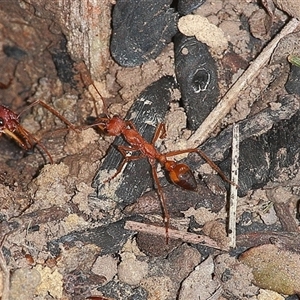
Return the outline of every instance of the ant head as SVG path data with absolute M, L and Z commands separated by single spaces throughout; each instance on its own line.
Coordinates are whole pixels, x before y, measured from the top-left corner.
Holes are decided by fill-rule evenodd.
M 14 131 L 17 129 L 19 122 L 19 116 L 9 109 L 5 107 L 0 105 L 0 132 L 5 132 L 6 130 L 10 131 Z
M 19 116 L 9 109 L 5 107 L 0 105 L 0 136 L 2 132 L 3 133 L 9 137 L 15 140 L 20 146 L 26 150 L 30 149 L 32 146 L 30 137 L 31 137 L 29 133 L 19 124 Z
M 87 125 L 89 125 L 98 129 L 103 133 L 103 132 L 107 133 L 106 132 L 107 125 L 110 119 L 106 114 L 102 114 L 98 117 L 88 116 L 86 120 Z
M 107 123 L 107 122 L 110 118 L 105 114 L 101 114 L 100 116 L 96 117 L 92 116 L 88 116 L 86 120 L 87 125 L 98 126 L 99 126 L 99 124 L 103 123 Z

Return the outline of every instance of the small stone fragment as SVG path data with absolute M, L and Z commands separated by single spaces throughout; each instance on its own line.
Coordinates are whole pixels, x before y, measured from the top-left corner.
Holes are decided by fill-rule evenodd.
M 286 12 L 291 16 L 293 17 L 300 18 L 300 3 L 299 1 L 289 0 L 274 0 L 274 3 L 277 7 Z
M 293 65 L 291 65 L 291 67 L 289 77 L 285 85 L 285 87 L 288 93 L 300 95 L 300 87 L 299 83 L 300 79 L 300 67 Z
M 181 281 L 185 279 L 200 262 L 201 260 L 201 255 L 198 250 L 184 243 L 169 254 L 168 259 L 168 266 L 166 269 L 166 273 L 173 281 L 179 285 Z
M 21 268 L 23 269 L 18 269 L 13 272 L 11 278 L 11 283 L 9 296 L 9 300 L 26 300 L 33 299 L 36 291 L 37 286 L 40 284 L 41 279 L 41 275 L 38 270 L 34 269 L 29 269 Z
M 223 31 L 215 25 L 209 22 L 208 19 L 199 15 L 188 15 L 180 18 L 178 24 L 178 28 L 181 33 L 187 36 L 195 36 L 197 40 L 207 44 L 210 47 L 217 53 L 221 53 L 228 48 L 228 42 L 225 36 Z
M 258 292 L 259 288 L 252 283 L 253 279 L 253 275 L 250 268 L 246 265 L 240 262 L 234 257 L 227 253 L 219 255 L 214 259 L 215 267 L 214 273 L 216 278 L 218 278 L 222 285 L 222 288 L 227 291 L 231 295 L 234 300 L 240 297 L 240 295 L 244 295 L 245 299 L 252 299 Z
M 259 295 L 257 295 L 257 300 L 284 300 L 285 298 L 281 295 L 273 291 L 267 290 L 265 290 L 261 289 Z
M 47 246 L 50 251 L 52 255 L 60 255 L 61 251 L 60 247 L 65 244 L 69 248 L 74 247 L 78 242 L 82 242 L 86 244 L 93 244 L 101 248 L 100 252 L 102 255 L 114 253 L 119 251 L 122 246 L 126 241 L 132 233 L 124 229 L 125 219 L 104 226 L 100 226 L 79 231 L 70 232 L 70 233 L 58 239 L 50 241 Z
M 125 283 L 118 281 L 111 281 L 105 285 L 98 288 L 99 291 L 104 295 L 113 299 L 118 299 L 139 300 L 147 300 L 151 299 L 148 296 L 147 291 L 143 288 L 139 286 L 140 287 L 133 287 Z
M 162 300 L 166 300 L 170 299 L 170 293 L 169 291 L 173 290 L 173 284 L 172 280 L 168 277 L 167 276 L 161 277 L 157 276 L 153 276 L 147 278 L 141 282 L 141 286 L 149 293 L 147 300 L 158 300 L 156 299 Z
M 59 273 L 58 269 L 54 269 L 54 270 L 48 267 L 44 267 L 44 268 L 40 265 L 36 266 L 36 270 L 38 270 L 41 275 L 41 281 L 37 288 L 37 293 L 40 294 L 44 295 L 46 298 L 46 295 L 50 295 L 55 298 L 59 299 L 62 297 L 63 289 L 63 275 Z
M 117 266 L 118 260 L 116 259 L 111 255 L 106 255 L 102 256 L 99 256 L 96 260 L 92 267 L 91 271 L 96 274 L 100 276 L 102 276 L 106 278 L 106 282 L 108 282 L 112 280 L 113 278 L 117 273 Z
M 145 262 L 137 260 L 134 254 L 132 253 L 126 252 L 122 254 L 122 260 L 118 267 L 118 274 L 120 281 L 124 282 L 131 285 L 136 285 L 140 284 L 141 280 L 147 275 L 148 271 L 148 264 Z
M 196 267 L 194 271 L 190 273 L 190 275 L 182 282 L 181 291 L 180 289 L 178 300 L 194 299 L 207 299 L 218 289 L 219 283 L 217 280 L 212 279 L 214 271 L 214 266 L 213 262 L 212 257 L 206 258 L 206 260 Z

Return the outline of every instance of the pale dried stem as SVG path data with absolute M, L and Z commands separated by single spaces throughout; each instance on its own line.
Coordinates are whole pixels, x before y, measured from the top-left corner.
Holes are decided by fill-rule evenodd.
M 236 184 L 230 186 L 229 209 L 229 218 L 228 231 L 228 235 L 230 238 L 230 247 L 236 248 L 236 219 L 237 197 L 238 176 L 239 162 L 239 128 L 238 124 L 234 124 L 233 129 L 232 152 L 232 156 L 231 177 L 231 181 Z
M 280 40 L 288 34 L 292 33 L 296 29 L 300 22 L 300 21 L 293 17 L 286 25 L 276 37 L 268 44 L 254 61 L 250 65 L 246 70 L 233 85 L 217 105 L 211 112 L 201 125 L 191 137 L 188 141 L 188 147 L 196 147 L 202 144 L 210 135 L 214 130 L 220 121 L 230 112 L 231 108 L 235 105 L 238 100 L 238 95 L 245 87 L 250 85 L 253 80 L 258 74 L 262 68 L 269 60 L 275 48 Z
M 0 247 L 0 267 L 2 271 L 3 275 L 3 288 L 1 300 L 9 300 L 10 286 L 10 270 L 8 266 L 7 265 L 5 258 L 3 254 L 2 247 L 4 242 L 6 238 L 6 236 L 5 236 L 2 241 Z
M 184 242 L 195 244 L 199 244 L 212 248 L 222 250 L 229 250 L 218 244 L 215 241 L 208 237 L 207 236 L 199 235 L 183 231 L 176 230 L 172 229 L 168 229 L 168 235 L 169 239 L 180 239 Z M 166 232 L 164 227 L 160 227 L 148 224 L 141 223 L 132 221 L 127 221 L 125 224 L 124 228 L 128 230 L 136 231 L 159 236 L 165 236 Z

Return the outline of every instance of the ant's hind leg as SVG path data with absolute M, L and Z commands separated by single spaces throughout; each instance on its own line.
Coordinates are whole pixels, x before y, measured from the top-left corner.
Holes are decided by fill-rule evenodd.
M 232 185 L 237 185 L 230 181 L 219 167 L 206 155 L 203 151 L 196 148 L 191 148 L 189 149 L 188 149 L 173 151 L 166 153 L 165 156 L 168 157 L 174 156 L 186 153 L 196 153 L 209 164 L 212 169 L 215 170 L 224 181 L 227 182 Z
M 162 187 L 159 181 L 157 173 L 155 164 L 150 162 L 152 170 L 152 174 L 154 181 L 156 185 L 156 189 L 161 203 L 163 214 L 163 220 L 165 225 L 166 237 L 166 244 L 168 244 L 169 240 L 169 232 L 168 234 L 170 223 L 170 216 L 168 210 L 166 201 L 165 196 L 163 192 Z

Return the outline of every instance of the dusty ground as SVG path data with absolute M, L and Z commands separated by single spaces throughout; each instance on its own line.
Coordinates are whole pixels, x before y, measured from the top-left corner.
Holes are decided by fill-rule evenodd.
M 256 247 L 253 251 L 243 253 L 242 260 L 247 261 L 247 266 L 225 251 L 172 240 L 166 247 L 164 235 L 159 241 L 152 235 L 136 237 L 133 233 L 122 231 L 116 245 L 109 244 L 105 238 L 97 237 L 97 228 L 109 224 L 99 203 L 89 196 L 95 191 L 90 185 L 113 138 L 101 136 L 91 128 L 76 133 L 43 108 L 37 106 L 22 115 L 21 124 L 43 143 L 53 158 L 54 164 L 49 164 L 49 159 L 43 149 L 37 147 L 29 155 L 14 142 L 2 136 L 0 146 L 0 194 L 1 246 L 0 265 L 2 270 L 3 286 L 2 299 L 85 299 L 92 295 L 98 296 L 103 295 L 112 299 L 201 299 L 225 299 L 284 299 L 278 293 L 292 295 L 300 292 L 298 267 L 299 259 L 299 243 L 297 237 L 287 236 L 289 249 L 267 245 L 268 249 Z M 12 2 L 11 6 L 4 2 L 0 3 L 1 69 L 1 103 L 18 113 L 36 99 L 43 99 L 78 127 L 83 128 L 87 117 L 95 114 L 91 93 L 86 89 L 85 68 L 79 58 L 81 54 L 67 52 L 65 37 L 71 39 L 68 26 L 63 27 L 56 17 L 51 16 L 55 8 L 21 2 Z M 210 50 L 218 63 L 220 92 L 223 96 L 234 81 L 287 21 L 288 16 L 277 9 L 273 19 L 254 1 L 233 1 L 209 1 L 198 9 L 195 14 L 206 16 L 210 22 L 222 29 L 229 51 L 219 53 L 220 44 Z M 103 49 L 101 74 L 95 74 L 95 68 L 86 63 L 106 102 L 109 113 L 124 116 L 138 95 L 150 84 L 164 75 L 174 75 L 174 52 L 172 42 L 164 50 L 158 58 L 136 68 L 123 68 L 114 63 L 107 53 L 107 49 Z M 249 226 L 257 222 L 272 227 L 274 231 L 283 231 L 280 222 L 288 214 L 294 227 L 284 232 L 298 232 L 296 212 L 299 193 L 298 168 L 294 165 L 292 180 L 283 173 L 277 180 L 260 189 L 249 190 L 246 196 L 239 199 L 236 221 Z M 256 79 L 239 96 L 238 102 L 216 130 L 215 134 L 228 125 L 247 118 L 274 104 L 278 95 L 285 94 L 284 84 L 288 76 L 289 66 L 282 51 L 278 51 L 269 64 L 261 70 Z M 224 248 L 227 242 L 225 228 L 227 213 L 225 206 L 224 192 L 216 196 L 223 209 L 209 209 L 197 206 L 191 199 L 183 203 L 180 209 L 185 212 L 174 217 L 171 223 L 180 230 L 185 230 L 191 218 L 198 227 L 198 233 L 204 232 Z M 276 261 L 278 256 L 285 257 L 289 268 L 283 272 L 289 280 L 285 287 L 267 281 L 261 271 L 254 284 L 251 268 L 263 263 L 250 258 L 262 255 L 270 252 L 268 259 Z M 175 100 L 167 117 L 168 136 L 167 148 L 172 149 L 177 134 L 184 138 L 191 134 L 185 127 L 184 113 Z M 248 248 L 256 246 L 263 237 L 243 235 L 240 239 L 235 255 L 240 254 Z M 147 207 L 155 204 L 158 208 L 153 216 L 147 216 L 148 220 L 161 225 L 160 207 L 151 198 L 146 198 L 146 207 L 139 208 L 141 213 L 147 213 Z M 292 35 L 282 49 L 297 53 L 299 46 Z M 284 199 L 280 216 L 274 209 L 274 198 Z M 110 28 L 102 28 L 102 39 L 109 43 Z M 282 265 L 265 267 L 272 275 Z M 122 221 L 122 216 L 116 215 L 111 221 Z M 278 246 L 282 241 L 279 232 L 278 241 L 272 243 Z M 87 240 L 83 241 L 80 236 L 87 232 Z M 106 2 L 104 6 L 108 12 L 111 4 Z M 210 172 L 209 168 L 202 168 L 200 172 Z M 174 131 L 174 118 L 179 124 Z M 59 244 L 60 251 L 51 247 Z M 99 100 L 99 111 L 104 110 Z

